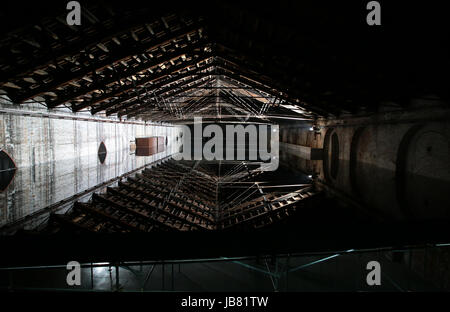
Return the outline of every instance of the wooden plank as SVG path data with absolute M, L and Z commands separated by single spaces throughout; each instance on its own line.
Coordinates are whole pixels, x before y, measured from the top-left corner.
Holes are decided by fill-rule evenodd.
M 97 61 L 91 66 L 87 66 L 77 71 L 68 73 L 67 71 L 61 72 L 52 76 L 53 80 L 47 84 L 37 88 L 22 96 L 18 97 L 18 101 L 22 102 L 44 93 L 64 86 L 72 82 L 83 78 L 84 76 L 89 75 L 96 71 L 100 71 L 109 66 L 127 59 L 134 55 L 143 53 L 149 50 L 155 49 L 161 46 L 195 31 L 201 28 L 199 25 L 195 24 L 185 29 L 181 29 L 172 33 L 167 34 L 156 41 L 150 40 L 149 42 L 138 44 L 134 46 L 118 46 L 115 50 L 110 52 L 108 57 L 102 60 Z

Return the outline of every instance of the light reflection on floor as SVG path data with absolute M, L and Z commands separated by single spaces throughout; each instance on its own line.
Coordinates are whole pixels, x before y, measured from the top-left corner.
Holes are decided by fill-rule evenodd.
M 130 149 L 119 150 L 108 154 L 104 165 L 99 162 L 97 154 L 88 155 L 79 159 L 73 159 L 50 162 L 32 167 L 20 168 L 16 170 L 16 175 L 6 191 L 0 194 L 0 226 L 13 222 L 48 206 L 122 175 L 135 169 L 167 157 L 177 150 L 176 146 L 169 145 L 165 151 L 149 156 L 136 156 L 130 153 Z
M 49 269 L 14 270 L 9 272 L 0 269 L 0 289 L 11 288 L 11 282 L 14 289 L 57 289 L 95 291 L 227 291 L 297 291 L 425 291 L 439 290 L 436 286 L 429 283 L 402 264 L 389 261 L 384 253 L 367 252 L 363 254 L 345 254 L 334 258 L 328 255 L 291 257 L 288 262 L 286 258 L 278 258 L 275 263 L 269 259 L 265 261 L 245 260 L 234 262 L 212 262 L 169 264 L 165 264 L 164 269 L 161 264 L 149 264 L 128 266 L 120 265 L 118 284 L 116 278 L 116 269 L 115 265 L 99 267 L 82 267 L 81 272 L 81 286 L 67 286 L 66 277 L 68 272 L 65 268 Z M 366 284 L 366 262 L 376 260 L 381 263 L 382 271 L 381 286 L 371 287 Z M 278 280 L 263 272 L 268 269 L 273 273 L 278 274 Z M 286 274 L 286 268 L 296 269 Z M 325 262 L 317 261 L 326 258 Z

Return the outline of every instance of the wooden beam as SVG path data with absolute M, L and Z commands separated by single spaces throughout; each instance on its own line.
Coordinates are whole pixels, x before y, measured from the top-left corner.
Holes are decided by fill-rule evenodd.
M 141 106 L 135 108 L 129 109 L 125 111 L 119 112 L 119 117 L 126 115 L 129 117 L 131 117 L 135 116 L 141 112 L 141 111 L 146 109 L 145 105 L 139 105 Z M 194 88 L 197 88 L 205 84 L 212 82 L 215 79 L 210 79 L 206 81 L 201 81 L 196 83 L 193 85 L 183 89 L 177 91 L 172 94 L 169 95 L 169 97 L 172 96 L 179 94 L 183 92 L 186 92 Z
M 88 50 L 99 43 L 103 43 L 128 32 L 132 29 L 140 26 L 149 21 L 158 19 L 160 14 L 153 12 L 155 11 L 150 12 L 145 10 L 141 10 L 130 16 L 119 16 L 115 18 L 113 27 L 107 29 L 96 24 L 97 31 L 86 33 L 84 27 L 82 32 L 80 31 L 79 40 L 73 41 L 73 43 L 65 45 L 60 49 L 54 52 L 58 55 L 56 58 L 56 62 L 71 56 L 76 52 L 83 50 Z M 22 64 L 24 65 L 15 64 L 15 69 L 5 73 L 0 73 L 0 84 L 9 81 L 19 79 L 26 76 L 31 75 L 34 71 L 48 67 L 54 60 L 53 55 L 45 54 L 40 58 L 29 57 L 33 61 Z M 68 26 L 73 30 L 78 30 L 78 27 Z M 67 26 L 64 18 L 64 25 Z
M 107 115 L 110 115 L 119 111 L 134 106 L 132 105 L 143 104 L 148 105 L 148 101 L 157 106 L 158 105 L 158 101 L 157 97 L 162 95 L 175 89 L 181 88 L 183 86 L 199 80 L 210 75 L 210 73 L 199 74 L 195 75 L 190 79 L 182 82 L 176 86 L 166 87 L 165 89 L 155 92 L 149 94 L 147 93 L 145 97 L 126 103 L 117 106 L 107 111 Z
M 149 92 L 146 88 L 141 86 L 153 81 L 158 81 L 154 84 L 150 85 L 149 88 L 155 90 L 160 88 L 167 84 L 169 84 L 186 77 L 192 75 L 198 71 L 206 69 L 210 67 L 210 65 L 208 65 L 183 73 L 162 81 L 159 81 L 160 80 L 167 76 L 172 75 L 180 71 L 184 70 L 193 66 L 198 63 L 206 60 L 207 58 L 202 59 L 197 59 L 190 61 L 192 62 L 184 63 L 169 69 L 172 71 L 166 73 L 166 72 L 150 75 L 145 79 L 140 81 L 135 85 L 126 86 L 123 90 L 135 89 L 134 92 L 129 95 L 120 98 L 113 102 L 104 103 L 92 108 L 91 113 L 94 114 L 98 112 L 108 108 L 113 108 L 107 112 L 107 116 L 118 111 L 118 109 L 112 107 L 120 104 L 131 99 L 141 96 L 143 94 Z M 85 108 L 83 107 L 92 106 L 100 101 L 96 99 L 88 103 L 83 103 L 83 105 L 78 105 L 76 109 L 79 110 L 78 107 Z M 111 97 L 109 93 L 107 97 L 105 94 L 106 99 Z M 140 90 L 136 88 L 141 87 Z
M 118 46 L 115 50 L 110 52 L 108 57 L 95 63 L 93 68 L 89 66 L 84 67 L 77 71 L 68 73 L 67 71 L 59 72 L 53 76 L 53 80 L 47 84 L 34 89 L 29 93 L 19 97 L 19 101 L 22 102 L 44 93 L 66 85 L 72 82 L 83 78 L 84 76 L 89 75 L 93 72 L 102 70 L 106 67 L 124 60 L 131 57 L 133 55 L 144 53 L 149 50 L 155 49 L 180 37 L 183 37 L 194 31 L 198 31 L 200 27 L 197 25 L 192 25 L 188 28 L 179 30 L 165 35 L 155 41 L 151 40 L 149 42 L 137 44 L 133 46 Z
M 132 232 L 138 232 L 142 231 L 141 229 L 130 224 L 106 213 L 106 212 L 101 211 L 92 207 L 88 204 L 77 202 L 76 202 L 74 206 L 74 209 L 83 211 L 103 220 L 107 222 L 110 222 L 120 227 L 128 230 Z
M 110 84 L 116 82 L 121 79 L 125 78 L 165 63 L 175 58 L 179 58 L 185 54 L 191 53 L 196 49 L 202 48 L 205 44 L 204 42 L 199 43 L 182 50 L 180 50 L 165 54 L 159 58 L 152 59 L 146 62 L 142 62 L 140 65 L 136 66 L 129 70 L 118 72 L 118 74 L 101 80 L 96 83 L 86 87 L 77 89 L 76 91 L 58 98 L 58 99 L 49 103 L 47 107 L 53 108 L 64 103 L 81 96 L 92 92 L 97 89 L 101 89 Z M 133 84 L 122 86 L 112 91 L 95 98 L 88 104 L 84 105 L 75 105 L 74 111 L 77 111 L 105 100 L 134 88 Z M 149 77 L 138 80 L 137 85 L 142 85 L 155 79 L 151 74 Z
M 108 205 L 112 207 L 115 207 L 124 212 L 132 215 L 138 219 L 142 220 L 146 225 L 158 226 L 162 227 L 167 230 L 173 230 L 173 228 L 164 223 L 157 220 L 158 219 L 152 218 L 149 214 L 148 216 L 138 211 L 120 204 L 116 201 L 114 201 L 109 198 L 105 197 L 105 195 L 101 195 L 94 193 L 93 196 L 93 200 L 96 201 L 101 202 Z M 115 195 L 117 196 L 115 197 L 121 197 L 119 196 Z M 141 207 L 143 206 L 138 206 Z

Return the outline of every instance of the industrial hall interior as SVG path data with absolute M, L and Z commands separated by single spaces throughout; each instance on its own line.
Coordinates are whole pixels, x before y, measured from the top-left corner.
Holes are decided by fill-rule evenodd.
M 24 4 L 17 0 L 0 5 L 0 290 L 124 291 L 450 291 L 450 112 L 449 105 L 450 33 L 444 8 L 411 4 L 405 7 L 381 1 L 381 25 L 369 23 L 367 1 L 276 1 L 271 4 L 253 1 L 36 1 Z M 68 261 L 76 261 L 81 264 L 82 284 L 72 287 L 66 283 Z M 375 286 L 366 283 L 367 263 L 372 260 L 382 265 L 381 282 Z

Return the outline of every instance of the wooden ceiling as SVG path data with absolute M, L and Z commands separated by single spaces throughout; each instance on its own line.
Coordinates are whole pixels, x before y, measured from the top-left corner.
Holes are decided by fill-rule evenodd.
M 259 171 L 256 165 L 239 163 L 222 165 L 219 180 L 217 163 L 168 160 L 122 181 L 115 187 L 108 187 L 106 192 L 93 194 L 92 199 L 85 203 L 77 202 L 66 214 L 52 214 L 49 222 L 41 232 L 47 233 L 68 232 L 84 233 L 88 232 L 106 233 L 178 231 L 216 231 L 236 229 L 258 229 L 281 222 L 311 203 L 318 195 L 310 183 L 285 186 L 282 181 L 273 178 L 273 174 Z M 263 181 L 255 183 L 255 179 Z
M 66 106 L 74 112 L 89 111 L 94 114 L 158 121 L 182 122 L 196 116 L 214 119 L 256 118 L 265 120 L 289 118 L 300 120 L 345 113 L 356 113 L 362 109 L 376 110 L 381 101 L 393 101 L 407 106 L 409 98 L 434 95 L 447 100 L 448 90 L 444 81 L 435 77 L 449 68 L 449 61 L 446 57 L 448 37 L 441 37 L 443 31 L 415 33 L 416 27 L 411 27 L 413 33 L 404 33 L 402 38 L 397 37 L 404 29 L 387 16 L 385 29 L 373 29 L 364 24 L 365 11 L 360 8 L 332 5 L 325 7 L 315 6 L 308 2 L 281 4 L 275 7 L 266 7 L 252 3 L 175 3 L 169 2 L 158 6 L 134 3 L 94 1 L 82 4 L 82 26 L 68 26 L 65 21 L 67 12 L 61 5 L 47 3 L 36 15 L 17 17 L 18 7 L 13 7 L 1 13 L 5 32 L 0 38 L 0 88 L 16 104 L 34 101 L 43 103 L 50 109 Z M 427 50 L 422 44 L 426 37 L 435 57 L 425 60 L 416 56 L 428 57 Z

